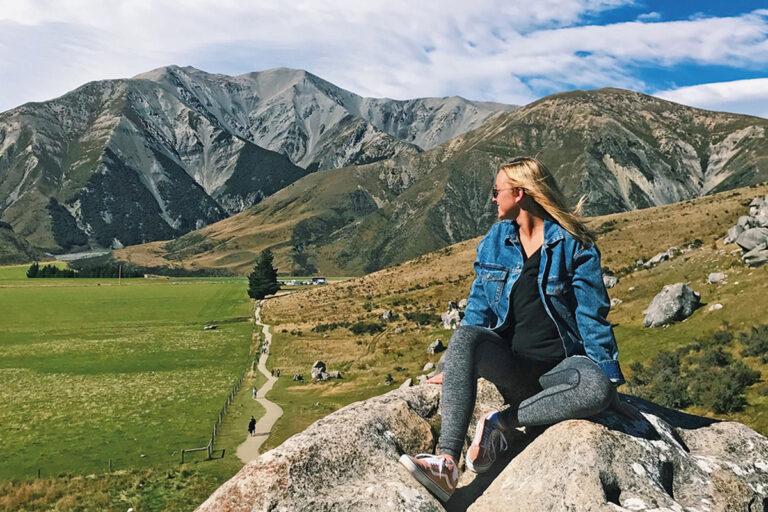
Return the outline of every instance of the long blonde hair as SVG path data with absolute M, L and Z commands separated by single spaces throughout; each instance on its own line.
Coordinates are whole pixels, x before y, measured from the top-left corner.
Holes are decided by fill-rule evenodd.
M 587 196 L 582 196 L 576 206 L 572 209 L 568 208 L 564 196 L 555 181 L 553 176 L 543 163 L 531 157 L 518 157 L 501 165 L 499 171 L 503 171 L 510 186 L 523 188 L 528 196 L 548 215 L 576 239 L 585 245 L 591 245 L 595 243 L 596 237 L 586 226 L 581 216 L 582 208 Z

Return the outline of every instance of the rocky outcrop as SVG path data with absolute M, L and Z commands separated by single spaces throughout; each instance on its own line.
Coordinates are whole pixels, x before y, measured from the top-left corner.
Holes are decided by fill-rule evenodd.
M 768 262 L 768 195 L 764 198 L 754 198 L 749 205 L 749 215 L 740 217 L 737 223 L 729 229 L 725 238 L 725 243 L 735 243 L 742 248 L 742 261 L 748 265 L 754 267 L 762 265 Z
M 644 312 L 644 327 L 657 327 L 668 324 L 672 322 L 685 320 L 701 305 L 700 298 L 700 294 L 696 292 L 686 284 L 682 283 L 676 283 L 676 284 L 664 286 L 661 292 L 655 296 L 648 308 Z
M 466 470 L 453 497 L 445 506 L 430 494 L 396 461 L 401 453 L 413 454 L 436 451 L 435 428 L 439 422 L 440 386 L 424 385 L 392 391 L 365 401 L 351 404 L 320 420 L 246 466 L 198 508 L 198 512 L 219 511 L 362 510 L 417 511 L 469 510 L 486 511 L 581 510 L 613 511 L 620 510 L 765 510 L 768 503 L 768 439 L 739 423 L 720 422 L 684 414 L 623 394 L 621 399 L 643 413 L 632 420 L 609 410 L 588 420 L 572 420 L 523 433 L 516 430 L 509 435 L 510 449 L 488 473 L 477 476 Z M 469 434 L 483 411 L 501 406 L 501 397 L 490 384 L 480 380 L 477 403 Z
M 436 354 L 445 350 L 446 350 L 446 348 L 442 341 L 443 340 L 437 339 L 429 345 L 426 351 L 430 354 Z
M 441 315 L 442 325 L 444 329 L 455 329 L 461 325 L 461 321 L 464 316 L 464 312 L 457 303 L 450 301 L 448 307 L 447 311 Z

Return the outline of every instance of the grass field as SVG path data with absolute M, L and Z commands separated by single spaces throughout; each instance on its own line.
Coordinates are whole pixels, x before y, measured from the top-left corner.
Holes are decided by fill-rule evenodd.
M 252 359 L 259 339 L 252 342 L 252 302 L 246 297 L 246 280 L 234 278 L 174 279 L 124 279 L 119 287 L 115 279 L 26 279 L 24 267 L 0 267 L 0 308 L 3 324 L 0 336 L 0 431 L 4 452 L 0 466 L 0 480 L 22 480 L 34 477 L 39 469 L 43 477 L 107 472 L 109 458 L 115 470 L 158 471 L 178 465 L 181 449 L 206 445 L 215 419 L 234 383 Z M 208 493 L 242 466 L 233 451 L 245 438 L 245 425 L 251 414 L 261 415 L 260 407 L 242 393 L 236 398 L 222 426 L 216 447 L 228 450 L 226 459 L 196 464 L 186 471 L 197 475 Z M 262 377 L 248 377 L 242 390 L 262 383 Z M 165 507 L 146 496 L 151 510 Z M 218 324 L 217 330 L 203 331 L 206 322 Z M 191 509 L 198 503 L 188 503 L 180 509 Z M 18 492 L 18 485 L 5 492 Z

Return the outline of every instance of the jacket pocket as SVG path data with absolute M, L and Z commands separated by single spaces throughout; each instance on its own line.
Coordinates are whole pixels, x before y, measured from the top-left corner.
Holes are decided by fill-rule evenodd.
M 486 295 L 490 303 L 498 303 L 503 292 L 506 282 L 509 273 L 507 269 L 483 266 L 481 266 L 479 273 L 482 279 Z
M 545 290 L 545 294 L 552 296 L 567 296 L 571 291 L 572 287 L 570 281 L 556 281 L 547 283 Z

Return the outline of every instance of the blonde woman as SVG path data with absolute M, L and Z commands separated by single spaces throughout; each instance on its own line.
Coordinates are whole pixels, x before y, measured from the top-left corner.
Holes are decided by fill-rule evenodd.
M 614 387 L 624 382 L 617 358 L 618 352 L 611 325 L 608 321 L 609 301 L 602 279 L 600 256 L 593 236 L 578 216 L 583 200 L 571 211 L 551 174 L 541 162 L 529 157 L 520 157 L 501 165 L 492 190 L 492 200 L 497 206 L 499 219 L 478 246 L 475 264 L 476 278 L 472 285 L 462 325 L 454 331 L 446 355 L 442 386 L 440 454 L 403 455 L 400 460 L 413 476 L 439 498 L 447 502 L 458 483 L 458 463 L 476 400 L 477 378 L 482 377 L 494 383 L 510 407 L 488 414 L 479 421 L 465 460 L 468 467 L 478 473 L 487 471 L 494 462 L 499 451 L 506 449 L 505 432 L 514 427 L 553 424 L 566 419 L 583 418 L 599 413 L 618 399 Z

